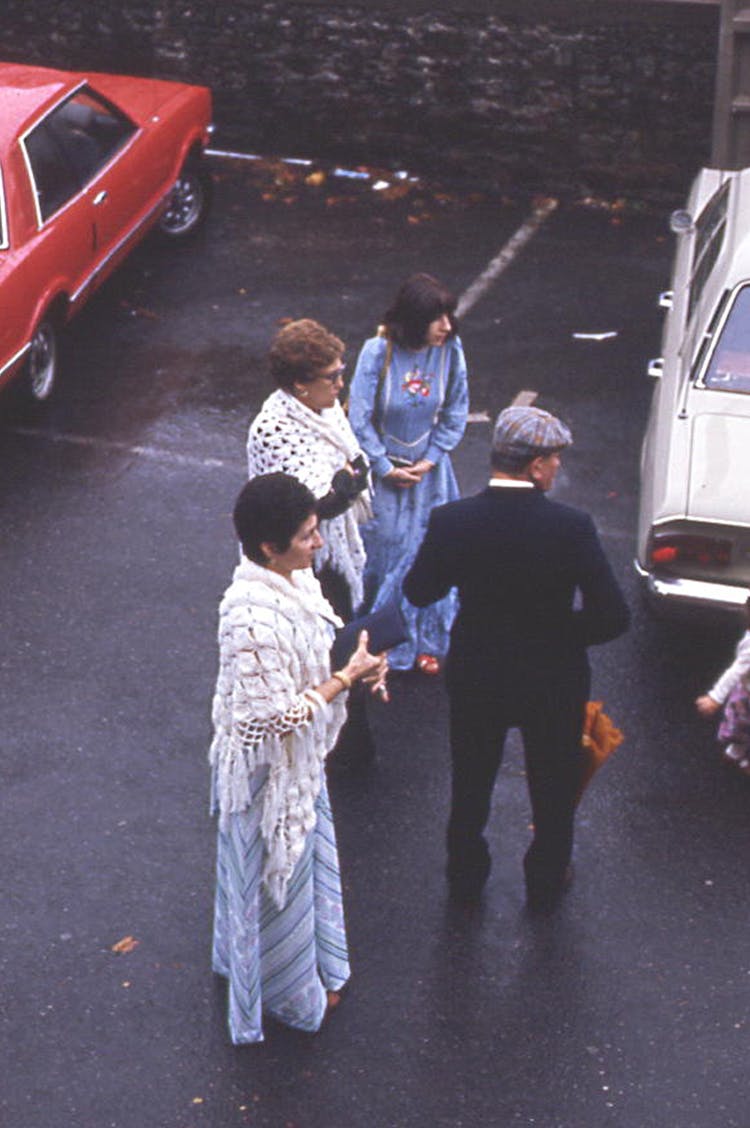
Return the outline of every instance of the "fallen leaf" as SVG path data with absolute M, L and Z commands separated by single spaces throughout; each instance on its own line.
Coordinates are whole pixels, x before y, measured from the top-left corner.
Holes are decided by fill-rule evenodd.
M 117 954 L 126 954 L 132 951 L 141 943 L 132 936 L 125 936 L 118 942 L 111 946 L 111 951 Z
M 411 193 L 412 186 L 402 181 L 401 183 L 392 185 L 389 187 L 382 189 L 380 193 L 381 199 L 392 200 L 402 199 Z

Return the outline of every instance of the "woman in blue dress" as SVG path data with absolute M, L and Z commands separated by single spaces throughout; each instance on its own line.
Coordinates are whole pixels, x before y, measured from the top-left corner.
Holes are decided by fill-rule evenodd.
M 376 336 L 364 342 L 350 389 L 349 422 L 369 461 L 374 481 L 373 520 L 362 529 L 367 556 L 365 575 L 365 606 L 376 610 L 397 594 L 409 627 L 410 639 L 389 652 L 390 668 L 404 670 L 416 666 L 427 673 L 436 673 L 448 649 L 449 633 L 457 609 L 455 592 L 430 607 L 418 610 L 401 596 L 401 583 L 421 544 L 432 508 L 460 496 L 449 454 L 463 436 L 468 410 L 467 370 L 455 318 L 456 299 L 437 279 L 421 272 L 404 281 Z

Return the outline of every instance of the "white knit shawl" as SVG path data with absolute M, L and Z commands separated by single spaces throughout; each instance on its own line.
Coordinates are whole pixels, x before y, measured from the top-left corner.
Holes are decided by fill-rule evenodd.
M 309 408 L 293 395 L 279 388 L 266 399 L 250 427 L 247 442 L 248 478 L 275 471 L 283 471 L 299 478 L 319 499 L 329 492 L 334 473 L 362 452 L 339 403 L 318 413 Z M 317 572 L 327 563 L 345 578 L 352 594 L 352 605 L 356 609 L 362 601 L 365 553 L 358 526 L 372 517 L 369 494 L 366 490 L 345 513 L 320 523 L 324 544 L 316 556 Z
M 263 879 L 274 902 L 283 908 L 288 881 L 303 851 L 306 836 L 315 825 L 315 803 L 320 790 L 325 755 L 333 746 L 346 715 L 345 694 L 340 694 L 329 704 L 311 689 L 330 676 L 329 652 L 335 627 L 342 625 L 321 593 L 320 586 L 310 570 L 296 571 L 289 580 L 243 557 L 221 602 L 219 624 L 220 667 L 212 707 L 214 734 L 209 756 L 213 774 L 212 806 L 219 809 L 221 825 L 226 827 L 231 814 L 247 809 L 250 802 L 250 777 L 264 764 L 269 769 L 262 797 L 261 831 L 265 847 Z

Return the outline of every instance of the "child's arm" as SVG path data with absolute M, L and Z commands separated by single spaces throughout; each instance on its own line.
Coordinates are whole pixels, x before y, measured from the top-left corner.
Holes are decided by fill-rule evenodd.
M 721 707 L 721 702 L 717 701 L 709 694 L 705 694 L 695 698 L 695 705 L 697 710 L 700 715 L 706 718 L 712 717 Z
M 738 681 L 750 673 L 750 631 L 746 631 L 738 644 L 734 661 L 721 675 L 714 685 L 707 693 L 696 698 L 695 705 L 699 713 L 705 717 L 712 717 L 721 707 Z

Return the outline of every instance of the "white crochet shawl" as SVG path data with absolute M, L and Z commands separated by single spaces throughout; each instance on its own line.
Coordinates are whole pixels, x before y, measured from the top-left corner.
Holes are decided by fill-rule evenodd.
M 278 389 L 266 399 L 250 427 L 247 441 L 248 477 L 282 470 L 300 479 L 318 499 L 328 494 L 334 473 L 362 452 L 339 402 L 318 413 L 309 408 L 293 395 L 283 389 Z M 369 494 L 366 490 L 346 512 L 320 523 L 324 544 L 316 556 L 316 571 L 327 563 L 345 578 L 352 594 L 352 605 L 356 609 L 362 601 L 365 553 L 358 525 L 372 517 Z
M 310 570 L 296 571 L 289 580 L 243 557 L 221 602 L 219 616 L 219 645 L 220 665 L 212 709 L 214 735 L 209 754 L 212 771 L 212 809 L 219 808 L 221 825 L 226 827 L 231 814 L 247 809 L 251 801 L 250 778 L 261 766 L 268 766 L 268 778 L 262 790 L 261 831 L 265 847 L 263 880 L 276 905 L 284 907 L 288 881 L 303 851 L 306 836 L 316 823 L 315 804 L 320 790 L 325 757 L 334 744 L 346 715 L 345 692 L 328 704 L 312 688 L 330 676 L 329 652 L 335 627 L 342 625 L 321 593 L 320 586 Z

